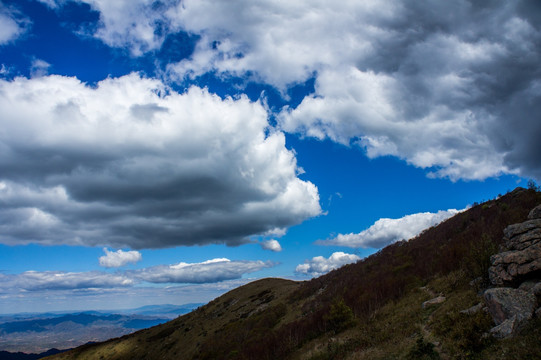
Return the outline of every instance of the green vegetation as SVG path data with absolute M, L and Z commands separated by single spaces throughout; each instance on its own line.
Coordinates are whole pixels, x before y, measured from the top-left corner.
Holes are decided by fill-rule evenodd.
M 490 257 L 502 242 L 502 232 L 507 225 L 523 221 L 531 208 L 541 202 L 541 192 L 522 189 L 470 209 L 453 217 L 413 239 L 396 243 L 355 264 L 347 265 L 324 276 L 301 283 L 277 279 L 260 280 L 234 290 L 191 313 L 165 324 L 100 344 L 86 346 L 54 357 L 60 359 L 286 359 L 528 359 L 541 355 L 540 324 L 538 319 L 512 340 L 495 340 L 485 335 L 493 325 L 490 317 L 482 311 L 463 312 L 482 301 L 477 292 L 487 284 L 487 272 Z M 423 302 L 443 295 L 446 301 L 422 308 Z

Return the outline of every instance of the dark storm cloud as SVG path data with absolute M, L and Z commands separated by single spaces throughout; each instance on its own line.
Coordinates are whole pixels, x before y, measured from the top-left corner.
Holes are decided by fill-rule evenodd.
M 268 132 L 267 115 L 261 104 L 251 102 L 244 98 L 223 100 L 199 88 L 193 88 L 183 95 L 171 92 L 161 97 L 163 83 L 131 75 L 122 78 L 105 80 L 92 89 L 72 78 L 53 76 L 0 82 L 0 107 L 7 110 L 1 119 L 0 144 L 2 151 L 0 157 L 0 242 L 8 244 L 44 243 L 49 244 L 107 245 L 115 247 L 152 248 L 219 243 L 237 245 L 250 241 L 250 237 L 279 231 L 320 213 L 317 187 L 299 179 L 294 154 L 286 149 L 283 133 Z

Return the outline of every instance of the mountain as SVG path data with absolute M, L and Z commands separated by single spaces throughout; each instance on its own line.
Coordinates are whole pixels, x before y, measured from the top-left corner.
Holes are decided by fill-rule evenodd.
M 518 188 L 504 196 L 476 205 L 409 240 L 395 243 L 367 258 L 306 282 L 297 282 L 281 279 L 262 279 L 237 288 L 190 313 L 166 323 L 98 344 L 88 344 L 47 359 L 335 359 L 535 359 L 541 355 L 541 323 L 539 316 L 527 321 L 521 321 L 521 326 L 514 329 L 514 336 L 502 339 L 494 335 L 495 321 L 491 306 L 485 295 L 494 279 L 488 276 L 492 255 L 504 250 L 509 239 L 502 237 L 508 225 L 526 221 L 530 210 L 541 203 L 541 192 Z M 502 252 L 499 258 L 513 258 L 511 252 Z M 508 288 L 513 291 L 533 297 L 524 290 Z M 507 308 L 499 302 L 499 310 L 505 312 Z M 534 271 L 527 280 L 531 283 L 533 275 L 540 276 Z M 530 289 L 541 284 L 533 282 Z M 514 316 L 510 321 L 516 324 Z
M 40 353 L 52 348 L 66 349 L 92 342 L 101 341 L 131 333 L 138 330 L 164 323 L 182 314 L 185 314 L 203 304 L 167 305 L 159 305 L 145 306 L 140 308 L 117 311 L 90 311 L 70 313 L 18 314 L 0 316 L 0 350 L 15 352 Z
M 20 352 L 14 353 L 9 352 L 5 351 L 0 351 L 0 360 L 35 360 L 52 355 L 57 354 L 62 352 L 61 350 L 55 349 L 51 349 L 47 351 L 39 354 L 28 354 Z
M 189 312 L 196 308 L 205 305 L 202 303 L 187 303 L 189 304 L 177 305 L 168 304 L 156 305 L 151 305 L 143 306 L 138 308 L 119 311 L 115 312 L 123 314 L 125 313 L 130 314 L 165 317 L 175 318 L 179 315 L 188 313 Z

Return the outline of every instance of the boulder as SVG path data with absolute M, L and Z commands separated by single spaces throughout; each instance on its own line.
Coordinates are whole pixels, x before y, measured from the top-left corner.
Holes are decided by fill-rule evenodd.
M 484 294 L 485 302 L 492 317 L 497 326 L 505 321 L 514 317 L 516 322 L 515 328 L 519 325 L 532 318 L 534 312 L 536 308 L 537 300 L 533 294 L 517 289 L 509 288 L 494 288 L 486 290 Z
M 538 206 L 531 210 L 528 216 L 528 219 L 541 219 L 541 205 L 538 205 Z
M 529 289 L 528 288 L 528 292 L 537 297 L 537 298 L 541 298 L 541 280 L 534 285 L 534 286 Z
M 483 305 L 482 303 L 478 303 L 478 304 L 471 307 L 467 309 L 463 310 L 460 311 L 461 314 L 470 315 L 471 315 L 475 314 L 479 312 L 483 309 Z
M 520 327 L 517 321 L 517 317 L 513 316 L 512 318 L 506 320 L 499 325 L 494 327 L 490 330 L 490 332 L 494 337 L 499 338 L 504 338 L 509 337 L 515 334 Z
M 443 296 L 438 296 L 438 297 L 428 300 L 422 303 L 422 307 L 423 309 L 429 306 L 439 304 L 445 301 L 447 299 Z
M 532 294 L 537 295 L 533 292 L 535 291 L 534 289 L 538 284 L 541 285 L 541 283 L 537 280 L 531 279 L 533 280 L 528 280 L 523 282 L 523 283 L 517 288 L 524 291 L 534 293 Z

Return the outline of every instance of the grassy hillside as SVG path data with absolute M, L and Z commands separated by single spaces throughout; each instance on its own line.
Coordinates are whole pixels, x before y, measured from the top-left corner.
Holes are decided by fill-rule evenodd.
M 468 316 L 459 312 L 480 302 L 479 290 L 486 286 L 490 254 L 496 253 L 502 241 L 502 231 L 507 225 L 525 220 L 529 210 L 541 202 L 541 194 L 531 190 L 518 189 L 502 197 L 480 204 L 426 231 L 410 241 L 396 243 L 357 263 L 345 266 L 324 276 L 302 283 L 278 279 L 263 279 L 236 289 L 191 313 L 168 323 L 100 344 L 86 346 L 58 355 L 54 359 L 332 359 L 412 359 L 481 358 L 526 359 L 541 355 L 539 319 L 534 321 L 514 340 L 497 341 L 483 335 L 492 325 L 491 318 L 482 311 Z M 447 297 L 443 303 L 423 308 L 421 303 L 438 295 Z

